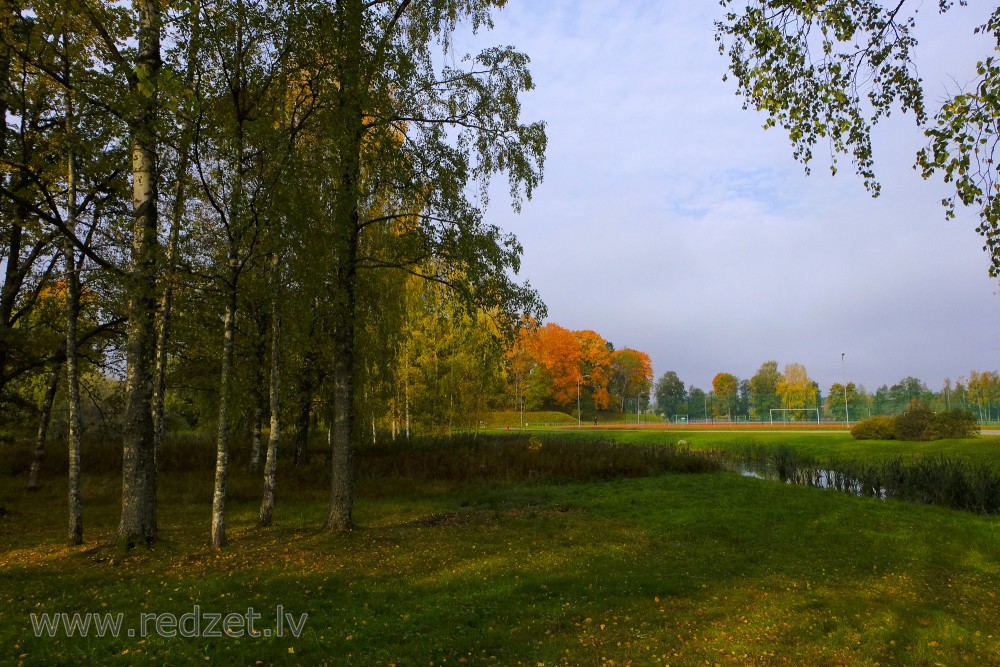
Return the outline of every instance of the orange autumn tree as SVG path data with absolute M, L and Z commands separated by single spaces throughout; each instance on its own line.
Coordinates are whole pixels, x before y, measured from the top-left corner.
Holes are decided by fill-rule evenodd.
M 581 363 L 582 357 L 580 346 L 576 334 L 554 323 L 548 323 L 538 329 L 534 340 L 535 356 L 538 366 L 551 382 L 551 399 L 556 405 L 566 407 L 576 402 L 579 383 L 582 379 Z
M 541 384 L 535 375 L 538 364 L 536 339 L 539 325 L 536 319 L 527 316 L 522 323 L 522 327 L 518 330 L 517 338 L 506 354 L 506 372 L 514 400 L 513 404 L 516 409 L 526 408 L 530 409 L 537 408 L 540 404 L 537 387 Z
M 582 373 L 586 378 L 586 384 L 592 397 L 594 409 L 607 409 L 610 401 L 610 393 L 608 389 L 611 373 L 611 346 L 602 336 L 591 330 L 584 330 L 575 332 L 581 355 Z

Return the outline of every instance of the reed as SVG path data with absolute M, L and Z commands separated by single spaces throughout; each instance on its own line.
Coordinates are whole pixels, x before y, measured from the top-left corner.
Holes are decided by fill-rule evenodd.
M 987 515 L 1000 514 L 1000 472 L 991 466 L 943 456 L 923 456 L 908 460 L 898 457 L 878 461 L 836 460 L 822 460 L 797 452 L 792 446 L 780 445 L 775 447 L 725 449 L 722 454 L 730 459 L 741 452 L 749 455 L 743 460 L 752 465 L 763 466 L 772 471 L 780 481 L 825 488 L 855 495 L 935 505 Z
M 666 473 L 700 473 L 717 471 L 722 467 L 718 460 L 678 445 L 620 444 L 608 439 L 562 437 L 543 440 L 530 435 L 428 438 L 358 448 L 357 471 L 359 479 L 385 479 L 396 478 L 451 481 L 587 481 L 648 476 Z

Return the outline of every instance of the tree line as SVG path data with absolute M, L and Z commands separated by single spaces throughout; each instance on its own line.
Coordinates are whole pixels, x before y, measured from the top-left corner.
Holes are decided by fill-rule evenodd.
M 327 529 L 350 530 L 353 510 L 352 447 L 381 422 L 406 431 L 411 408 L 425 401 L 447 402 L 449 390 L 414 377 L 437 357 L 437 374 L 472 379 L 514 339 L 524 317 L 545 315 L 537 292 L 515 279 L 522 249 L 515 238 L 484 220 L 485 196 L 495 178 L 506 179 L 515 209 L 541 181 L 546 137 L 543 123 L 521 120 L 520 96 L 533 87 L 527 56 L 510 47 L 492 47 L 467 57 L 453 53 L 452 34 L 462 25 L 486 30 L 502 0 L 336 0 L 196 0 L 181 3 L 26 0 L 8 4 L 0 20 L 0 199 L 3 282 L 0 307 L 0 430 L 9 432 L 30 417 L 39 421 L 37 451 L 44 452 L 48 414 L 63 400 L 70 460 L 71 543 L 83 540 L 79 484 L 82 425 L 95 416 L 123 443 L 122 502 L 116 541 L 129 547 L 156 539 L 157 456 L 167 432 L 190 427 L 212 432 L 217 449 L 210 540 L 216 549 L 226 543 L 226 489 L 233 442 L 252 440 L 251 464 L 262 468 L 261 524 L 270 524 L 276 489 L 276 462 L 283 431 L 294 432 L 296 458 L 307 456 L 308 431 L 321 423 L 329 429 L 331 485 Z M 475 351 L 463 357 L 420 347 L 429 335 L 437 342 Z
M 667 371 L 659 377 L 653 389 L 655 413 L 671 421 L 682 419 L 723 419 L 761 421 L 828 419 L 838 421 L 855 421 L 876 416 L 895 416 L 905 413 L 915 405 L 934 411 L 963 410 L 971 412 L 982 422 L 1000 420 L 1000 371 L 973 371 L 955 381 L 946 378 L 940 391 L 933 391 L 918 378 L 908 376 L 891 385 L 883 384 L 873 392 L 853 382 L 831 384 L 824 392 L 817 382 L 813 381 L 802 364 L 787 363 L 780 372 L 777 361 L 766 361 L 749 379 L 739 379 L 730 373 L 719 373 L 714 377 L 711 390 L 706 391 L 693 385 L 686 387 L 675 371 Z

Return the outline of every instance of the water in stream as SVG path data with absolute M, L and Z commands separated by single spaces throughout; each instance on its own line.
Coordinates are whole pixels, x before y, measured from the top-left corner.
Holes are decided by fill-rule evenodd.
M 763 480 L 775 481 L 843 492 L 859 496 L 877 497 L 883 499 L 887 497 L 886 489 L 879 486 L 872 486 L 843 472 L 811 466 L 781 466 L 771 463 L 766 463 L 729 459 L 725 461 L 726 467 L 745 476 Z

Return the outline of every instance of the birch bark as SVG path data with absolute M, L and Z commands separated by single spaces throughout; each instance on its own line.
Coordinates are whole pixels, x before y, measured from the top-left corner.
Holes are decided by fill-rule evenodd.
M 141 0 L 138 4 L 140 14 L 136 71 L 141 73 L 132 88 L 135 116 L 131 123 L 133 198 L 132 260 L 128 280 L 128 321 L 126 351 L 127 367 L 125 389 L 126 402 L 123 421 L 122 513 L 115 539 L 122 545 L 132 547 L 141 542 L 148 544 L 155 540 L 157 478 L 152 407 L 154 372 L 153 364 L 156 332 L 155 325 L 158 240 L 158 195 L 157 138 L 155 124 L 158 102 L 157 81 L 162 64 L 160 45 L 161 20 L 159 0 Z

